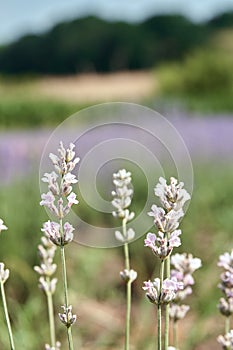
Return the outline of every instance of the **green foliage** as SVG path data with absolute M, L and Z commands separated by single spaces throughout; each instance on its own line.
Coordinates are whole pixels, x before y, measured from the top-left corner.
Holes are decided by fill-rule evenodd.
M 161 94 L 165 96 L 172 97 L 182 101 L 182 99 L 187 106 L 196 109 L 222 111 L 228 111 L 233 109 L 232 95 L 233 87 L 233 73 L 232 69 L 233 61 L 233 56 L 223 52 L 216 52 L 209 50 L 198 50 L 188 55 L 182 63 L 174 63 L 170 65 L 162 65 L 156 72 L 158 76 L 160 83 Z
M 209 51 L 201 50 L 188 55 L 182 64 L 175 64 L 168 66 L 162 66 L 159 72 L 161 83 L 161 88 L 164 93 L 175 93 L 200 95 L 207 94 L 220 93 L 231 90 L 233 86 L 233 70 L 232 72 L 233 57 L 228 55 Z

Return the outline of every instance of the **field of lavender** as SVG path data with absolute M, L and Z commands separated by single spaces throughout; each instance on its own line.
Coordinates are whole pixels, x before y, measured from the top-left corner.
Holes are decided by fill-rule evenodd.
M 190 310 L 187 315 L 185 321 L 181 320 L 178 335 L 180 349 L 191 350 L 220 349 L 216 338 L 219 334 L 224 334 L 224 317 L 218 312 L 217 305 L 222 293 L 217 286 L 220 280 L 220 269 L 217 265 L 219 255 L 232 249 L 233 206 L 232 202 L 233 194 L 232 180 L 233 172 L 232 158 L 233 144 L 232 134 L 233 128 L 233 120 L 231 115 L 210 115 L 205 118 L 201 115 L 167 110 L 164 114 L 184 139 L 193 163 L 194 177 L 194 185 L 192 199 L 184 219 L 181 223 L 182 235 L 182 246 L 175 249 L 177 253 L 186 251 L 202 259 L 202 268 L 196 272 L 194 290 L 189 299 Z M 37 289 L 38 277 L 32 267 L 39 264 L 37 249 L 40 240 L 42 223 L 48 220 L 46 212 L 39 204 L 40 200 L 39 178 L 38 171 L 43 148 L 53 130 L 48 128 L 38 129 L 9 130 L 1 131 L 0 144 L 0 168 L 1 187 L 0 216 L 8 227 L 8 231 L 1 233 L 0 255 L 10 272 L 10 277 L 5 286 L 7 292 L 9 312 L 14 333 L 16 348 L 33 349 L 42 349 L 49 338 L 45 296 Z M 118 349 L 123 347 L 124 337 L 125 287 L 118 275 L 123 265 L 121 248 L 104 249 L 87 247 L 74 242 L 67 247 L 67 264 L 71 303 L 79 318 L 73 327 L 73 335 L 76 349 Z M 145 235 L 130 244 L 131 264 L 138 274 L 138 279 L 132 284 L 132 310 L 131 341 L 135 350 L 155 348 L 156 313 L 153 306 L 149 304 L 142 289 L 143 282 L 149 279 L 154 271 L 158 271 L 158 262 L 144 246 Z M 95 212 L 89 212 L 82 204 L 79 197 L 81 215 L 92 224 L 102 227 L 113 225 L 113 219 Z M 145 187 L 138 181 L 133 182 L 135 196 L 134 211 L 139 213 L 143 204 L 136 198 L 143 200 Z M 0 319 L 1 329 L 0 348 L 5 349 L 9 348 L 9 343 L 2 313 Z M 62 294 L 62 283 L 59 279 L 55 296 L 55 316 L 60 312 L 60 301 Z M 59 341 L 63 342 L 62 349 L 66 349 L 65 332 L 59 320 L 55 319 Z M 85 149 L 84 145 L 80 144 L 80 150 Z M 154 187 L 159 179 L 154 178 Z M 58 275 L 61 269 L 58 264 Z M 138 178 L 132 174 L 133 180 Z

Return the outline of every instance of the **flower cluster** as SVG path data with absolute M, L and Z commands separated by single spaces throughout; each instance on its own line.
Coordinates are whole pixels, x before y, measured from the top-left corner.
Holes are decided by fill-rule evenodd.
M 218 266 L 224 269 L 220 276 L 221 281 L 218 286 L 221 290 L 225 296 L 220 298 L 218 306 L 220 313 L 226 317 L 226 325 L 230 317 L 233 313 L 233 249 L 230 254 L 227 252 L 219 256 Z M 218 338 L 218 342 L 222 345 L 223 349 L 233 349 L 233 330 L 226 333 L 225 336 L 220 335 Z
M 183 182 L 179 183 L 175 178 L 171 177 L 169 186 L 164 178 L 160 177 L 159 182 L 155 188 L 155 195 L 158 196 L 163 207 L 164 208 L 158 207 L 156 204 L 152 205 L 151 210 L 148 215 L 154 218 L 154 223 L 158 231 L 157 235 L 152 233 L 148 233 L 146 238 L 144 242 L 146 247 L 150 247 L 153 253 L 162 260 L 168 257 L 171 253 L 174 247 L 177 247 L 181 245 L 181 241 L 179 236 L 181 235 L 181 230 L 176 230 L 179 226 L 179 220 L 183 217 L 184 213 L 182 208 L 186 201 L 190 199 L 190 195 L 188 193 L 183 187 Z
M 45 173 L 42 179 L 42 181 L 48 184 L 48 192 L 41 195 L 41 200 L 40 204 L 48 208 L 51 212 L 53 214 L 60 219 L 64 218 L 70 211 L 73 204 L 78 204 L 78 200 L 76 199 L 76 195 L 72 190 L 72 185 L 78 182 L 75 175 L 71 173 L 80 159 L 75 157 L 74 149 L 75 145 L 71 143 L 68 149 L 65 149 L 62 142 L 60 142 L 60 146 L 58 150 L 59 156 L 50 153 L 50 158 L 54 166 L 55 170 L 50 173 Z M 60 246 L 64 245 L 72 241 L 74 228 L 70 224 L 66 222 L 62 228 L 59 223 L 47 221 L 42 230 L 53 243 Z
M 39 281 L 39 286 L 46 294 L 49 293 L 54 294 L 56 288 L 57 278 L 51 278 L 55 272 L 57 267 L 57 265 L 53 263 L 54 255 L 55 255 L 56 247 L 47 237 L 43 236 L 41 238 L 41 244 L 38 245 L 38 249 L 40 260 L 40 266 L 35 266 L 34 269 L 40 276 Z
M 76 322 L 77 316 L 72 314 L 72 307 L 71 305 L 67 307 L 64 305 L 62 307 L 64 311 L 63 313 L 59 313 L 59 317 L 62 323 L 68 328 L 74 324 Z
M 55 347 L 52 347 L 48 344 L 45 345 L 45 350 L 60 350 L 61 348 L 61 343 L 57 341 Z
M 171 234 L 169 238 L 163 232 L 159 231 L 157 235 L 156 237 L 156 235 L 152 233 L 148 233 L 146 239 L 144 240 L 145 246 L 151 248 L 153 253 L 162 260 L 163 260 L 170 254 L 174 247 L 177 247 L 181 245 L 180 234 L 181 234 L 181 230 L 176 230 L 171 233 Z
M 61 228 L 61 225 L 55 222 L 50 222 L 50 220 L 46 222 L 45 222 L 43 226 L 43 229 L 41 229 L 50 240 L 51 242 L 58 246 L 63 246 L 67 244 L 73 240 L 73 233 L 74 229 L 72 225 L 70 225 L 67 221 Z M 61 236 L 61 232 L 63 233 Z
M 137 276 L 137 272 L 132 269 L 128 270 L 129 269 L 124 269 L 124 270 L 120 272 L 120 275 L 123 280 L 127 283 L 127 282 L 131 282 L 131 283 L 136 280 Z
M 221 344 L 223 349 L 226 350 L 232 350 L 233 348 L 233 330 L 231 330 L 226 334 L 224 335 L 226 336 L 219 335 L 217 339 L 220 344 Z
M 177 253 L 171 257 L 171 264 L 173 267 L 171 271 L 171 277 L 176 278 L 178 281 L 183 282 L 184 287 L 183 290 L 179 291 L 178 292 L 175 299 L 171 305 L 169 310 L 170 316 L 175 322 L 185 317 L 185 316 L 189 309 L 189 306 L 185 305 L 181 305 L 181 303 L 186 297 L 192 293 L 192 287 L 195 281 L 192 275 L 195 271 L 201 267 L 201 261 L 199 258 L 195 258 L 190 254 L 185 253 L 181 254 Z
M 219 259 L 218 266 L 219 266 L 224 268 L 224 272 L 220 275 L 221 280 L 221 284 L 220 282 L 219 287 L 221 289 L 224 294 L 225 299 L 224 297 L 220 298 L 220 301 L 218 306 L 220 311 L 223 315 L 227 317 L 231 315 L 233 312 L 233 251 L 230 253 L 225 253 L 219 257 Z
M 173 177 L 170 178 L 170 184 L 168 185 L 165 179 L 161 177 L 160 176 L 159 181 L 159 182 L 155 188 L 155 195 L 159 197 L 161 204 L 165 209 L 168 213 L 172 209 L 176 211 L 181 210 L 184 205 L 186 201 L 190 199 L 190 196 L 187 191 L 183 188 L 184 184 L 183 182 L 178 183 L 178 180 Z
M 174 300 L 178 291 L 182 289 L 183 289 L 183 284 L 182 282 L 178 282 L 175 278 L 169 279 L 168 278 L 163 281 L 161 287 L 161 282 L 159 278 L 155 278 L 153 282 L 149 281 L 144 282 L 144 287 L 142 288 L 146 291 L 146 295 L 150 302 L 154 304 L 167 304 Z

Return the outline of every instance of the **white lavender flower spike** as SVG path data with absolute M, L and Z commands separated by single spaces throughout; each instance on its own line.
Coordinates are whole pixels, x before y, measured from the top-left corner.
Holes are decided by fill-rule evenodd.
M 131 228 L 127 228 L 127 223 L 133 219 L 135 214 L 128 209 L 131 203 L 133 194 L 133 190 L 129 186 L 131 183 L 131 173 L 126 171 L 127 170 L 123 169 L 113 174 L 113 184 L 115 185 L 115 189 L 112 193 L 113 199 L 112 204 L 115 209 L 112 213 L 114 217 L 120 219 L 122 223 L 122 231 L 115 231 L 115 238 L 122 243 L 123 243 L 124 247 L 125 269 L 120 272 L 120 276 L 124 281 L 126 285 L 126 310 L 125 333 L 125 350 L 129 350 L 130 344 L 130 328 L 131 306 L 131 285 L 133 281 L 137 278 L 137 272 L 130 268 L 129 243 L 135 236 L 135 231 Z
M 114 191 L 112 191 L 112 195 L 114 199 L 112 200 L 112 204 L 116 209 L 116 211 L 113 211 L 113 216 L 118 218 L 123 219 L 127 222 L 133 219 L 134 218 L 134 214 L 132 211 L 131 214 L 127 208 L 130 206 L 132 200 L 133 190 L 127 187 L 130 185 L 131 181 L 131 173 L 126 171 L 127 170 L 123 169 L 118 171 L 118 172 L 113 174 L 113 182 L 115 186 L 116 187 Z
M 65 245 L 73 241 L 73 235 L 74 227 L 68 222 L 63 222 L 64 217 L 69 214 L 73 205 L 78 203 L 77 199 L 72 186 L 78 182 L 76 175 L 72 173 L 73 170 L 80 159 L 75 157 L 74 144 L 70 143 L 69 147 L 66 150 L 61 141 L 58 150 L 58 155 L 51 153 L 49 156 L 54 166 L 54 171 L 50 173 L 45 173 L 42 181 L 48 184 L 48 192 L 41 195 L 42 200 L 41 200 L 40 204 L 45 206 L 57 217 L 57 221 L 48 221 L 43 224 L 42 232 L 49 241 L 56 246 L 59 246 L 61 254 L 62 273 L 63 279 L 64 304 L 63 308 L 65 313 L 59 315 L 60 320 L 66 325 L 69 348 L 69 350 L 73 350 L 73 342 L 71 328 L 70 326 L 75 322 L 76 316 L 72 314 L 72 306 L 69 306 L 68 301 L 68 292 L 66 266 L 65 251 Z M 41 287 L 50 298 L 54 292 L 56 287 L 57 279 L 52 279 L 44 278 L 48 275 L 53 273 L 55 269 L 55 266 L 47 263 L 35 268 L 36 271 L 41 274 L 39 281 Z M 55 343 L 55 337 L 51 342 L 52 346 L 51 349 L 58 349 L 58 346 L 54 347 Z M 45 249 L 40 249 L 40 254 L 45 257 L 46 257 Z M 51 300 L 47 303 L 51 305 Z M 47 349 L 50 349 L 49 344 Z

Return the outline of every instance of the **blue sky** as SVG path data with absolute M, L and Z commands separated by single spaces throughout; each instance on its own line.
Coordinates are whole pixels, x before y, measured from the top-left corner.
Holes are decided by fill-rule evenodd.
M 13 40 L 29 32 L 39 33 L 49 29 L 55 24 L 62 21 L 91 14 L 100 16 L 111 20 L 118 19 L 130 21 L 139 21 L 153 14 L 170 13 L 180 13 L 196 21 L 202 21 L 208 19 L 217 14 L 227 11 L 233 11 L 233 0 L 176 0 L 42 0 L 38 1 L 24 0 L 11 0 L 2 2 L 0 13 L 0 43 L 5 43 Z

